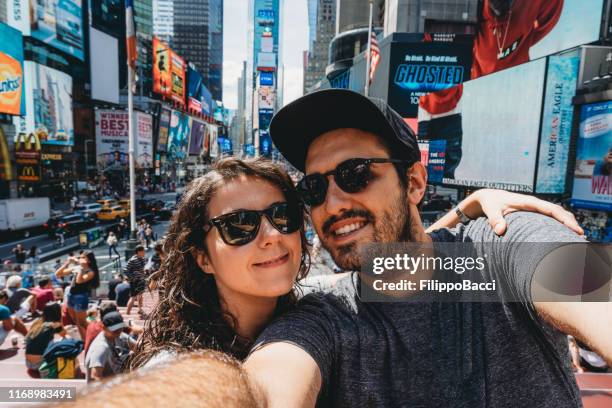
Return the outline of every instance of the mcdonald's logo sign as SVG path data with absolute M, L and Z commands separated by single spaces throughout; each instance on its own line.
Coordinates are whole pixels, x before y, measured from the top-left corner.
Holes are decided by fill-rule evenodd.
M 40 173 L 38 165 L 20 165 L 18 173 L 18 180 L 21 181 L 36 182 L 40 181 Z
M 40 152 L 41 148 L 40 140 L 37 135 L 33 133 L 27 134 L 22 132 L 17 135 L 15 141 L 15 151 L 36 151 Z

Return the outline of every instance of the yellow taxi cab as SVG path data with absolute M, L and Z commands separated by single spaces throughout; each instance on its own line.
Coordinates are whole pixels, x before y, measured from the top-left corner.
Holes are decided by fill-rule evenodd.
M 119 205 L 125 209 L 129 211 L 130 207 L 130 200 L 128 199 L 123 199 L 118 201 L 118 205 Z
M 106 207 L 102 209 L 98 212 L 97 217 L 100 221 L 118 221 L 122 218 L 127 218 L 129 215 L 129 211 L 119 205 L 115 205 L 110 207 Z
M 117 201 L 113 199 L 102 199 L 95 201 L 103 206 L 103 208 L 109 208 L 117 205 Z

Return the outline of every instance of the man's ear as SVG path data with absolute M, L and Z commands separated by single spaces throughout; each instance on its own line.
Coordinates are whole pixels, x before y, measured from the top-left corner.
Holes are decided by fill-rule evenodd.
M 214 270 L 211 266 L 210 261 L 207 255 L 201 250 L 194 249 L 192 252 L 192 256 L 193 256 L 196 262 L 202 271 L 207 274 L 214 274 Z
M 408 169 L 408 173 L 407 175 L 409 183 L 408 188 L 408 198 L 409 204 L 418 205 L 422 200 L 426 190 L 427 186 L 427 170 L 421 162 L 416 162 Z

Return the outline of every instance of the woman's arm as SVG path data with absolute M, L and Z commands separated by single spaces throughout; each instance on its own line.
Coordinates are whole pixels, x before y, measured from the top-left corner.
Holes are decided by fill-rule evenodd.
M 57 269 L 54 275 L 58 278 L 62 278 L 62 277 L 70 275 L 72 272 L 73 268 L 68 266 L 71 264 L 71 258 L 68 258 L 64 263 L 64 264 Z
M 469 218 L 474 219 L 483 216 L 487 217 L 489 223 L 497 235 L 503 235 L 506 231 L 507 226 L 504 216 L 514 211 L 527 211 L 536 212 L 553 218 L 562 223 L 579 235 L 583 235 L 584 231 L 578 224 L 573 214 L 560 206 L 528 195 L 513 193 L 503 190 L 483 189 L 475 192 L 459 203 L 457 207 Z M 451 228 L 460 223 L 460 219 L 453 209 L 429 227 L 426 231 L 428 233 L 441 228 Z
M 82 284 L 87 282 L 93 279 L 94 275 L 94 272 L 90 270 L 85 273 L 84 274 L 82 269 L 80 269 L 77 274 L 75 282 L 77 283 L 75 284 Z

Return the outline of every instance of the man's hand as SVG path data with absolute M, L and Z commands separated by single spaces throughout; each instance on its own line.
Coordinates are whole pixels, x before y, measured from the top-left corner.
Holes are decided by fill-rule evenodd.
M 90 380 L 93 381 L 101 381 L 103 378 L 103 367 L 92 367 L 90 373 Z
M 302 349 L 290 343 L 277 342 L 265 345 L 251 354 L 243 365 L 244 370 L 248 373 L 252 387 L 259 405 L 268 408 L 314 407 L 322 384 L 321 373 L 314 359 Z

